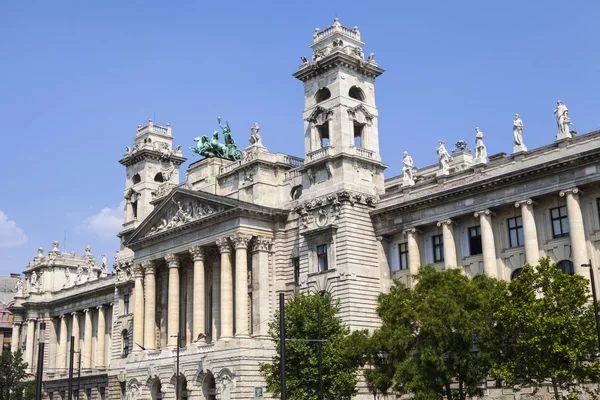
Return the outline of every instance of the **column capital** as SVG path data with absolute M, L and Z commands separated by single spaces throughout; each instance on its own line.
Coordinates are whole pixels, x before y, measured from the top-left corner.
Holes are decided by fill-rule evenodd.
M 144 269 L 143 267 L 143 263 L 135 263 L 132 268 L 132 274 L 134 278 L 142 278 Z
M 65 318 L 66 316 L 64 314 L 60 314 L 59 316 L 59 320 L 60 318 L 61 320 Z M 14 322 L 13 325 L 15 324 Z
M 220 253 L 230 253 L 231 251 L 231 246 L 228 238 L 224 237 L 223 237 L 216 240 L 216 244 L 218 248 Z
M 483 209 L 485 210 L 476 211 L 474 214 L 474 217 L 477 218 L 483 215 L 484 216 L 493 216 L 494 214 L 491 210 L 487 209 Z
M 90 311 L 90 310 L 91 309 L 87 308 L 82 311 L 86 314 Z
M 178 268 L 179 266 L 179 257 L 175 254 L 167 254 L 169 255 L 165 256 L 165 260 L 167 263 L 168 268 Z
M 531 199 L 526 199 L 524 200 L 523 200 L 515 202 L 515 208 L 518 208 L 522 206 L 532 206 L 537 204 Z
M 103 308 L 104 306 L 104 305 L 100 305 L 96 307 L 100 312 Z
M 580 188 L 575 187 L 566 189 L 560 191 L 559 194 L 560 197 L 564 197 L 567 195 L 571 195 L 575 196 L 579 194 L 579 192 L 583 193 L 584 192 L 579 189 Z
M 189 251 L 194 261 L 203 261 L 205 257 L 205 251 L 203 247 L 201 246 L 195 246 L 191 248 L 190 247 Z
M 409 227 L 411 228 L 404 229 L 402 232 L 402 234 L 407 236 L 410 235 L 414 235 L 422 233 L 422 232 L 415 227 Z
M 262 251 L 266 252 L 270 252 L 272 249 L 273 240 L 274 239 L 266 237 L 258 236 L 253 239 L 253 252 Z
M 235 249 L 246 248 L 248 248 L 248 246 L 253 236 L 239 232 L 236 232 L 233 236 L 229 237 Z
M 71 314 L 74 318 L 75 317 L 79 314 L 79 311 L 73 311 L 75 312 L 71 312 Z
M 141 263 L 141 267 L 146 275 L 150 274 L 154 274 L 155 272 L 154 266 L 154 262 L 150 260 L 146 260 L 148 261 L 144 261 Z
M 437 222 L 437 227 L 440 227 L 444 225 L 451 225 L 455 223 L 450 219 L 445 219 L 447 220 L 444 220 Z

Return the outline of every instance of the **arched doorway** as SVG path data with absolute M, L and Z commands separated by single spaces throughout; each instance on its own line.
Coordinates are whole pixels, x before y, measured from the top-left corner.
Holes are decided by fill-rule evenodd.
M 209 400 L 216 400 L 216 383 L 214 377 L 212 373 L 208 373 L 204 378 L 202 386 L 203 393 L 206 399 Z
M 163 398 L 162 388 L 162 384 L 158 378 L 156 378 L 151 388 L 151 399 L 154 400 L 158 400 Z
M 569 260 L 563 260 L 556 263 L 556 267 L 561 270 L 561 271 L 570 275 L 574 275 L 575 271 L 573 262 Z

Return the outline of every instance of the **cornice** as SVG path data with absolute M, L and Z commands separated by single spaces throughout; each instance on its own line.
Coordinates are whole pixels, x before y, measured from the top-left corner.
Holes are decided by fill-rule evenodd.
M 307 66 L 303 66 L 300 70 L 293 74 L 294 77 L 302 81 L 306 81 L 312 78 L 323 74 L 334 68 L 345 67 L 357 72 L 362 75 L 374 79 L 383 73 L 383 69 L 370 62 L 339 52 L 334 52 L 334 53 L 319 59 L 311 63 Z
M 145 159 L 151 159 L 156 161 L 165 160 L 165 154 L 157 150 L 144 148 L 134 152 L 128 154 L 119 161 L 119 163 L 125 166 L 129 166 L 134 164 Z M 177 167 L 187 160 L 185 157 L 173 154 L 168 157 Z

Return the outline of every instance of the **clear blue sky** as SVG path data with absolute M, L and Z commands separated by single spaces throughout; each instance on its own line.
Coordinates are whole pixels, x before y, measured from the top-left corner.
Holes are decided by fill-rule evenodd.
M 525 143 L 530 149 L 553 141 L 556 131 L 553 111 L 557 98 L 568 106 L 575 131 L 582 133 L 600 128 L 600 61 L 598 24 L 600 1 L 546 1 L 363 1 L 241 2 L 75 1 L 1 2 L 0 11 L 3 23 L 0 32 L 0 112 L 3 176 L 0 192 L 0 274 L 22 271 L 41 245 L 47 253 L 53 240 L 60 240 L 61 248 L 81 254 L 88 243 L 97 259 L 105 252 L 110 262 L 118 245 L 114 232 L 123 211 L 118 207 L 123 195 L 125 171 L 118 161 L 132 141 L 136 126 L 152 118 L 159 124 L 171 123 L 176 144 L 181 144 L 190 161 L 196 160 L 188 150 L 195 136 L 214 131 L 218 114 L 228 121 L 238 142 L 245 143 L 252 123 L 259 122 L 264 143 L 271 151 L 303 156 L 303 86 L 290 75 L 299 67 L 301 55 L 309 56 L 314 29 L 328 27 L 336 15 L 345 26 L 359 26 L 367 54 L 372 52 L 385 73 L 376 82 L 377 103 L 380 113 L 380 140 L 382 159 L 389 165 L 386 178 L 400 174 L 400 153 L 407 149 L 419 167 L 436 163 L 436 140 L 445 140 L 449 147 L 461 138 L 473 146 L 476 125 L 484 132 L 489 154 L 512 151 L 512 114 L 520 113 L 525 125 Z

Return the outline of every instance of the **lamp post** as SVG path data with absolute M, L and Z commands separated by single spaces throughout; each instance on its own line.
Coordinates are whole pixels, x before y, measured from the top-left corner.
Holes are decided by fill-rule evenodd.
M 590 277 L 591 287 L 593 299 L 594 311 L 596 324 L 599 349 L 599 355 L 600 353 L 600 320 L 598 312 L 597 296 L 596 293 L 595 282 L 593 270 L 591 261 L 590 259 L 588 264 L 582 264 L 581 267 L 585 267 L 589 268 L 590 272 Z

